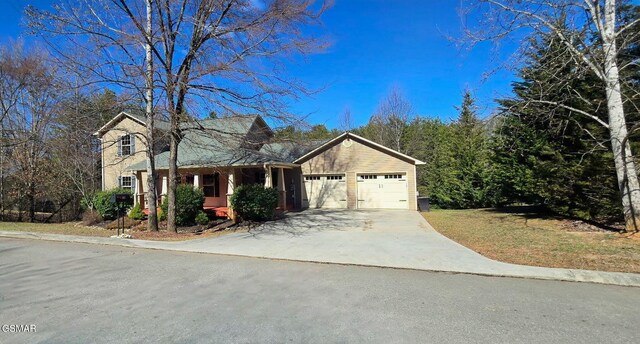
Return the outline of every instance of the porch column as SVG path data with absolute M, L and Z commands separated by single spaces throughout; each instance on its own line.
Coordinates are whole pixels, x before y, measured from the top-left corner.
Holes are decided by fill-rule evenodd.
M 231 170 L 228 174 L 228 181 L 227 192 L 227 196 L 231 196 L 234 192 L 235 188 L 235 170 Z
M 194 189 L 199 189 L 200 185 L 200 181 L 199 180 L 200 174 L 194 174 L 193 179 L 193 183 Z
M 142 172 L 138 171 L 136 173 L 136 179 L 137 183 L 136 188 L 136 193 L 134 196 L 134 205 L 139 203 L 143 209 L 146 207 L 144 197 L 145 192 L 144 189 L 144 184 L 145 180 L 143 180 L 142 176 Z
M 264 187 L 267 188 L 273 187 L 272 186 L 272 181 L 271 168 L 268 166 L 266 166 L 265 169 L 265 183 Z
M 231 203 L 231 196 L 233 195 L 235 188 L 236 185 L 235 180 L 235 171 L 233 168 L 228 174 L 227 179 L 228 183 L 227 188 L 227 208 L 229 208 L 228 215 L 230 219 L 235 221 L 236 216 L 235 215 L 235 211 L 232 210 L 234 209 L 230 209 Z
M 279 168 L 277 185 L 278 191 L 279 196 L 282 209 L 286 211 L 286 191 L 284 174 L 284 170 L 283 168 Z
M 162 176 L 162 180 L 161 193 L 160 201 L 162 201 L 165 196 L 167 195 L 168 187 L 168 177 L 166 176 Z

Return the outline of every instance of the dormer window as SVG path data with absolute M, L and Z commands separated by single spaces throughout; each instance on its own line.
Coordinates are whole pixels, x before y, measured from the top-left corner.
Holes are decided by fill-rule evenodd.
M 135 153 L 135 135 L 131 134 L 127 134 L 127 135 L 120 136 L 119 140 L 118 141 L 118 156 L 122 156 L 120 157 L 132 155 Z

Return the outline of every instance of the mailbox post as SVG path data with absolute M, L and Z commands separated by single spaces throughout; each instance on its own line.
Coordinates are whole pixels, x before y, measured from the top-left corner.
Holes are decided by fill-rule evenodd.
M 122 214 L 122 210 L 129 206 L 133 205 L 133 199 L 130 193 L 122 193 L 120 194 L 113 194 L 111 197 L 110 202 L 116 206 L 117 210 L 117 235 L 120 236 L 120 229 L 122 228 L 122 235 L 124 233 L 124 218 L 122 218 Z M 122 219 L 122 227 L 121 226 L 121 217 Z

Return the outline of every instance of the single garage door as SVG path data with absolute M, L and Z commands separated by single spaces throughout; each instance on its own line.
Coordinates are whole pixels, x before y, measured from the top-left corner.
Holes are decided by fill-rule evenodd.
M 358 208 L 364 209 L 369 208 L 408 209 L 408 187 L 406 174 L 402 173 L 393 173 L 391 174 L 358 174 L 357 182 Z
M 340 174 L 338 175 L 304 175 L 304 182 L 306 195 L 302 198 L 307 201 L 309 208 L 347 208 L 347 198 L 346 179 L 344 175 Z

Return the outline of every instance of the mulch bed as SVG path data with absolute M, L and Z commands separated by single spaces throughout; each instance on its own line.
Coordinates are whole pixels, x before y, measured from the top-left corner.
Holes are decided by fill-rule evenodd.
M 156 232 L 148 231 L 146 220 L 131 228 L 129 233 L 134 239 L 155 240 L 165 240 L 169 241 L 176 240 L 187 240 L 205 237 L 211 237 L 220 236 L 229 233 L 245 231 L 244 227 L 233 223 L 233 221 L 224 219 L 217 219 L 206 225 L 199 225 L 178 227 L 178 232 L 170 232 L 166 230 L 166 221 L 159 222 L 159 231 Z

